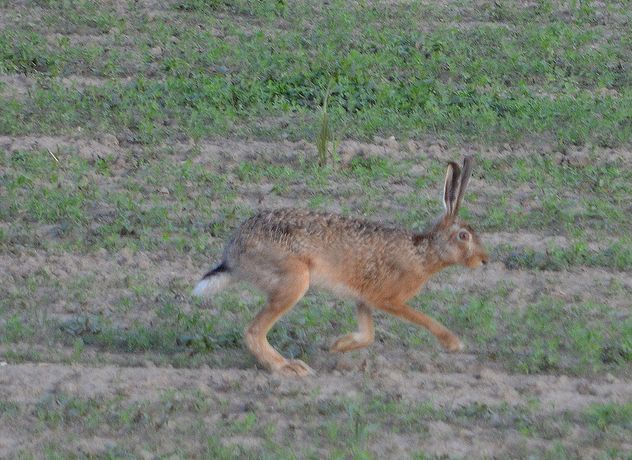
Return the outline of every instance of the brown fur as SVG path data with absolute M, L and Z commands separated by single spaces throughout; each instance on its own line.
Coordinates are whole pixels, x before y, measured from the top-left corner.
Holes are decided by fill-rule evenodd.
M 374 330 L 371 309 L 377 308 L 426 328 L 450 351 L 461 350 L 462 344 L 454 334 L 428 316 L 409 307 L 406 302 L 416 294 L 431 275 L 450 265 L 457 264 L 474 267 L 487 262 L 487 255 L 478 237 L 467 224 L 455 218 L 463 193 L 471 169 L 471 158 L 466 158 L 463 171 L 468 174 L 467 178 L 462 177 L 458 165 L 450 162 L 444 188 L 444 204 L 446 211 L 429 230 L 423 233 L 415 233 L 362 220 L 332 214 L 293 209 L 280 209 L 260 212 L 243 223 L 236 231 L 225 249 L 222 266 L 226 267 L 231 280 L 246 280 L 268 294 L 268 303 L 246 330 L 245 337 L 247 346 L 261 364 L 273 371 L 293 375 L 306 375 L 314 372 L 300 360 L 286 360 L 267 341 L 267 333 L 277 320 L 303 296 L 312 284 L 358 299 L 359 331 L 341 337 L 331 346 L 331 351 L 342 352 L 367 346 L 373 342 Z

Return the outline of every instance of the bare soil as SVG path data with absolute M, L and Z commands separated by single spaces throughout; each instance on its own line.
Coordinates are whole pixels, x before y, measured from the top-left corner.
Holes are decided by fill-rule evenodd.
M 511 374 L 503 365 L 489 360 L 473 343 L 461 354 L 446 354 L 433 342 L 423 349 L 380 339 L 372 348 L 341 356 L 327 353 L 328 343 L 317 343 L 309 364 L 318 371 L 314 378 L 285 379 L 260 370 L 244 350 L 196 368 L 176 368 L 162 364 L 158 351 L 139 354 L 104 352 L 87 346 L 82 363 L 72 363 L 72 348 L 50 349 L 41 344 L 0 347 L 0 359 L 15 349 L 37 353 L 38 360 L 0 365 L 0 402 L 6 407 L 18 407 L 22 415 L 0 429 L 0 457 L 11 457 L 26 449 L 43 452 L 49 444 L 71 439 L 69 449 L 84 455 L 98 455 L 116 448 L 120 440 L 110 421 L 88 430 L 65 409 L 65 398 L 96 402 L 102 407 L 133 408 L 137 427 L 124 436 L 133 455 L 147 458 L 176 452 L 197 457 L 206 452 L 208 435 L 220 433 L 222 446 L 239 445 L 258 452 L 270 448 L 263 437 L 223 427 L 248 423 L 248 414 L 256 414 L 256 427 L 274 427 L 273 441 L 303 457 L 308 452 L 325 455 L 332 451 L 314 440 L 315 434 L 322 437 L 334 419 L 352 417 L 344 404 L 354 406 L 360 421 L 350 418 L 349 425 L 361 423 L 361 444 L 378 458 L 402 458 L 420 452 L 440 456 L 476 458 L 525 456 L 530 452 L 548 452 L 560 445 L 579 456 L 594 457 L 601 451 L 601 434 L 586 423 L 586 411 L 595 404 L 625 404 L 632 400 L 630 373 L 584 376 Z M 87 254 L 39 249 L 17 244 L 0 255 L 0 285 L 7 294 L 21 296 L 14 286 L 39 272 L 65 286 L 80 277 L 93 279 L 84 298 L 67 298 L 53 291 L 34 292 L 41 300 L 42 321 L 61 320 L 87 314 L 104 314 L 123 327 L 137 321 L 151 326 L 156 314 L 150 297 L 124 313 L 111 306 L 130 293 L 129 276 L 141 276 L 149 286 L 170 286 L 181 300 L 212 259 L 211 255 L 184 256 L 165 252 L 97 251 Z M 513 286 L 508 295 L 513 309 L 523 308 L 543 293 L 568 301 L 579 297 L 588 301 L 608 298 L 609 306 L 627 318 L 632 280 L 628 273 L 587 267 L 555 272 L 508 269 L 501 261 L 494 261 L 483 271 L 449 270 L 432 279 L 424 289 L 436 292 L 447 288 L 475 293 L 500 284 Z M 200 167 L 232 171 L 242 160 L 268 158 L 272 164 L 292 164 L 299 155 L 314 155 L 314 147 L 306 142 L 229 141 L 171 145 L 174 163 L 190 159 Z M 113 188 L 125 174 L 133 151 L 123 140 L 110 135 L 97 139 L 57 137 L 4 137 L 0 137 L 0 147 L 9 152 L 43 149 L 57 152 L 60 161 L 72 154 L 89 159 L 109 155 L 116 157 L 111 178 L 92 177 Z M 462 156 L 475 148 L 455 150 L 438 144 L 376 139 L 376 144 L 341 143 L 342 162 L 361 156 L 385 155 L 404 159 L 425 151 L 419 169 L 434 161 Z M 385 432 L 392 423 L 379 419 L 388 415 L 365 408 L 376 399 L 397 405 L 400 415 L 424 402 L 435 411 L 411 421 L 412 427 Z M 568 244 L 563 236 L 501 232 L 483 236 L 490 246 L 506 243 L 541 250 L 551 243 L 561 246 Z M 269 195 L 272 184 L 256 184 L 241 198 L 251 208 L 302 204 L 300 189 L 296 199 Z M 64 414 L 62 424 L 42 427 L 42 410 Z M 623 150 L 598 152 L 597 158 L 629 161 L 630 152 Z M 522 154 L 520 149 L 483 149 L 484 157 Z M 39 238 L 51 237 L 50 226 L 34 229 Z M 629 439 L 616 445 L 619 452 L 631 452 Z M 517 420 L 527 420 L 530 433 L 521 432 Z M 378 323 L 378 337 L 394 337 Z M 484 180 L 474 177 L 471 188 L 484 187 Z M 609 292 L 614 282 L 619 286 L 619 295 Z M 346 331 L 331 331 L 331 340 Z M 176 409 L 165 409 L 165 404 L 176 404 Z M 605 242 L 592 242 L 595 249 Z M 211 316 L 223 314 L 210 309 Z
M 344 370 L 326 369 L 310 379 L 283 379 L 255 369 L 198 369 L 148 368 L 111 366 L 94 367 L 40 363 L 3 366 L 0 376 L 0 399 L 35 407 L 48 397 L 63 394 L 100 400 L 124 399 L 128 403 L 141 402 L 150 406 L 160 402 L 166 392 L 177 392 L 185 395 L 197 392 L 218 409 L 209 412 L 205 421 L 210 427 L 226 419 L 238 420 L 246 412 L 256 412 L 258 424 L 276 426 L 278 431 L 292 430 L 297 445 L 308 441 L 309 433 L 324 415 L 317 415 L 313 421 L 300 416 L 302 410 L 318 413 L 342 398 L 356 398 L 362 394 L 383 394 L 403 405 L 413 406 L 422 401 L 432 401 L 440 410 L 450 412 L 462 407 L 496 408 L 503 404 L 520 409 L 535 397 L 540 400 L 539 419 L 554 420 L 601 402 L 626 403 L 632 398 L 632 386 L 627 382 L 612 378 L 597 381 L 563 376 L 534 376 L 512 375 L 497 371 L 467 354 L 455 356 L 444 354 L 434 357 L 415 351 L 406 356 L 431 363 L 450 362 L 452 370 L 446 371 L 431 365 L 424 371 L 410 371 L 405 360 L 359 354 L 354 362 L 349 359 Z M 377 439 L 371 443 L 373 452 L 380 457 L 402 458 L 418 451 L 454 457 L 482 458 L 515 455 L 551 442 L 537 437 L 527 439 L 514 429 L 506 429 L 499 418 L 470 425 L 456 419 L 452 423 L 439 420 L 422 423 L 410 433 L 372 433 Z M 33 416 L 0 429 L 0 453 L 4 458 L 28 443 L 35 446 L 51 439 L 56 434 L 47 431 L 35 432 Z M 179 418 L 169 421 L 158 432 L 146 433 L 156 451 L 168 450 L 178 432 L 187 430 L 195 418 L 194 411 L 178 410 Z M 74 448 L 85 454 L 97 453 L 105 446 L 117 442 L 106 435 L 97 439 L 76 438 Z M 565 441 L 575 441 L 582 449 L 582 456 L 591 457 L 598 452 L 585 444 L 593 436 L 584 429 L 571 430 Z M 238 435 L 222 440 L 226 443 L 244 442 Z M 629 451 L 632 447 L 629 442 L 620 447 Z M 261 439 L 249 438 L 249 442 L 260 443 Z

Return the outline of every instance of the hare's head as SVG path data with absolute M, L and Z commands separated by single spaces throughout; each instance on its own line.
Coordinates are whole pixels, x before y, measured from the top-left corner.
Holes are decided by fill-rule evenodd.
M 448 164 L 443 193 L 444 214 L 437 221 L 431 233 L 437 253 L 442 262 L 447 265 L 461 264 L 472 269 L 488 262 L 488 255 L 479 237 L 469 225 L 458 218 L 457 214 L 468 182 L 471 175 L 473 160 L 469 155 L 464 161 L 462 170 L 454 161 Z

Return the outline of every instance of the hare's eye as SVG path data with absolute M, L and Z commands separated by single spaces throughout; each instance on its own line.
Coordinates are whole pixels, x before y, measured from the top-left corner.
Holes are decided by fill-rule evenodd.
M 459 232 L 458 236 L 459 240 L 464 241 L 468 241 L 470 237 L 470 234 L 466 231 L 463 230 Z

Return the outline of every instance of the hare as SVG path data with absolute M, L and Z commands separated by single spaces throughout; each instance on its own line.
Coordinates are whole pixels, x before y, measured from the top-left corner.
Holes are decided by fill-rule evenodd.
M 287 360 L 268 343 L 267 334 L 277 320 L 300 300 L 312 284 L 357 299 L 358 330 L 337 339 L 330 348 L 334 352 L 344 352 L 369 346 L 374 340 L 373 308 L 382 310 L 428 329 L 448 351 L 462 350 L 462 344 L 455 334 L 436 321 L 406 304 L 409 299 L 415 296 L 431 275 L 450 265 L 459 264 L 472 268 L 488 263 L 488 255 L 480 240 L 471 227 L 457 218 L 457 213 L 472 170 L 473 158 L 465 157 L 462 170 L 454 161 L 448 164 L 443 191 L 444 212 L 428 230 L 418 233 L 334 214 L 292 209 L 262 211 L 245 221 L 236 230 L 225 248 L 222 261 L 202 277 L 192 293 L 200 298 L 214 294 L 232 282 L 241 280 L 250 282 L 268 295 L 267 304 L 245 331 L 245 342 L 260 364 L 272 371 L 287 375 L 306 376 L 315 372 L 302 360 Z

